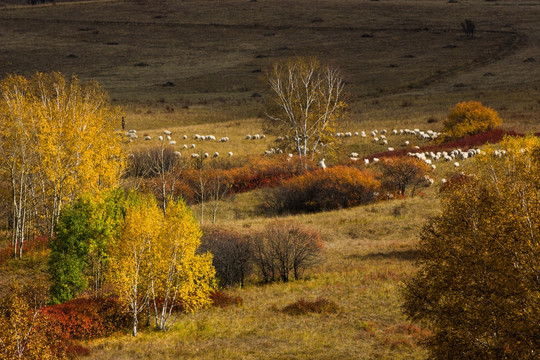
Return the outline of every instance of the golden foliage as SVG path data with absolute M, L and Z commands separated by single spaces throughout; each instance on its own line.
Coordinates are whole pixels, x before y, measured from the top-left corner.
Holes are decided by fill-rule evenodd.
M 524 138 L 507 138 L 501 144 L 507 155 L 499 158 L 494 149 L 488 149 L 487 154 L 476 159 L 476 171 L 452 186 L 446 187 L 441 193 L 443 212 L 428 223 L 422 232 L 419 246 L 421 269 L 407 285 L 405 292 L 405 311 L 412 320 L 427 320 L 434 330 L 427 346 L 435 359 L 459 358 L 476 359 L 498 358 L 527 359 L 537 358 L 540 345 L 538 330 L 540 326 L 540 171 L 540 139 L 531 136 Z
M 211 254 L 200 255 L 195 253 L 200 244 L 201 231 L 196 221 L 183 201 L 169 200 L 165 215 L 158 206 L 153 195 L 137 195 L 133 193 L 128 198 L 125 221 L 120 236 L 112 252 L 111 267 L 111 280 L 115 290 L 134 316 L 134 335 L 136 335 L 137 318 L 144 307 L 150 303 L 153 308 L 157 329 L 166 329 L 166 323 L 174 307 L 180 307 L 187 312 L 192 312 L 210 304 L 210 294 L 215 284 L 215 271 L 213 267 Z
M 487 107 L 476 101 L 465 101 L 457 104 L 450 112 L 445 122 L 443 123 L 445 132 L 450 136 L 454 138 L 460 138 L 469 135 L 473 135 L 487 131 L 497 127 L 502 124 L 502 120 L 498 115 L 496 111 L 491 108 Z
M 4 176 L 10 179 L 18 218 L 21 222 L 25 218 L 24 210 L 27 214 L 37 213 L 38 217 L 34 220 L 40 228 L 52 235 L 54 223 L 64 203 L 71 201 L 80 194 L 86 192 L 94 193 L 117 186 L 124 159 L 121 137 L 115 132 L 115 124 L 121 115 L 118 109 L 110 106 L 108 98 L 103 89 L 95 82 L 81 82 L 75 76 L 68 80 L 60 73 L 36 73 L 32 78 L 26 78 L 15 75 L 9 76 L 0 82 L 0 162 Z M 19 224 L 22 229 L 26 224 Z

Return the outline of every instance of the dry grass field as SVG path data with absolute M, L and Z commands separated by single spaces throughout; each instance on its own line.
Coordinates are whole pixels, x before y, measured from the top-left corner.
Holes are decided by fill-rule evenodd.
M 521 132 L 540 132 L 540 0 L 458 0 L 454 1 L 414 0 L 133 0 L 64 1 L 31 6 L 23 0 L 0 0 L 0 77 L 13 72 L 28 75 L 36 71 L 56 71 L 96 80 L 108 90 L 114 103 L 125 110 L 127 128 L 138 130 L 139 138 L 129 146 L 155 146 L 157 136 L 168 128 L 179 145 L 195 143 L 197 151 L 226 153 L 233 150 L 235 158 L 263 152 L 274 145 L 272 137 L 257 141 L 244 141 L 244 134 L 262 133 L 265 87 L 261 78 L 272 62 L 296 55 L 311 55 L 341 67 L 345 75 L 351 111 L 342 131 L 411 128 L 440 130 L 448 110 L 459 101 L 478 100 L 496 109 L 503 119 L 503 127 Z M 244 304 L 223 309 L 213 308 L 191 315 L 180 315 L 168 333 L 145 331 L 135 339 L 125 334 L 88 343 L 91 359 L 425 359 L 426 353 L 417 343 L 427 332 L 420 325 L 409 323 L 400 312 L 400 290 L 403 281 L 414 272 L 415 244 L 424 221 L 438 212 L 437 188 L 440 180 L 456 170 L 449 164 L 438 166 L 434 176 L 437 184 L 415 197 L 337 211 L 290 217 L 321 231 L 325 245 L 323 260 L 304 280 L 268 285 L 251 284 L 243 289 L 226 290 L 232 295 L 243 297 Z M 216 222 L 239 230 L 260 228 L 272 220 L 255 211 L 263 193 L 255 191 L 224 200 Z M 340 307 L 336 314 L 286 315 L 278 310 L 299 299 L 314 300 L 320 298 L 332 300 Z M 341 157 L 355 150 L 365 156 L 385 148 L 357 137 L 345 139 Z M 477 24 L 476 38 L 467 40 L 459 24 L 469 18 Z M 231 137 L 227 143 L 193 141 L 194 134 Z M 410 146 L 424 144 L 416 139 L 390 136 L 388 146 L 402 149 L 404 140 L 411 140 Z M 21 267 L 10 263 L 0 271 L 22 273 Z M 40 264 L 28 258 L 24 264 L 39 272 Z M 147 134 L 153 141 L 141 140 Z

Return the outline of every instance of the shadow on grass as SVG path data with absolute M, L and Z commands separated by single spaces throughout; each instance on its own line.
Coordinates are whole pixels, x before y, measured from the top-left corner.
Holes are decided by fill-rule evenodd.
M 348 259 L 361 260 L 371 260 L 392 259 L 406 261 L 413 261 L 418 259 L 419 251 L 412 249 L 407 249 L 409 250 L 397 251 L 383 252 L 371 253 L 362 255 L 358 254 L 352 254 L 347 257 Z

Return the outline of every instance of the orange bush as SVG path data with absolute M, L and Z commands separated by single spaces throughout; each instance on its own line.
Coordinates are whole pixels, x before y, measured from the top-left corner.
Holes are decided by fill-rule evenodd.
M 353 167 L 341 166 L 337 166 L 313 171 L 286 181 L 282 185 L 268 193 L 267 202 L 263 205 L 267 209 L 279 213 L 315 212 L 349 207 L 372 202 L 376 200 L 376 193 L 380 187 L 380 182 L 376 179 L 375 172 L 368 170 L 361 170 Z
M 502 119 L 498 115 L 496 111 L 491 108 L 483 106 L 480 102 L 474 101 L 465 101 L 457 104 L 450 112 L 446 120 L 443 124 L 445 132 L 452 138 L 461 138 L 465 136 L 478 134 L 497 127 L 502 123 Z

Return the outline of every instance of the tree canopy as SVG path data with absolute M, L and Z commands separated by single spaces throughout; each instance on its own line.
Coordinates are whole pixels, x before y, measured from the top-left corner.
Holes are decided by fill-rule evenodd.
M 507 138 L 500 144 L 507 156 L 499 157 L 494 149 L 488 149 L 486 155 L 477 157 L 474 173 L 457 176 L 446 184 L 441 193 L 443 212 L 429 221 L 423 230 L 418 248 L 420 270 L 406 286 L 404 310 L 412 320 L 426 321 L 434 331 L 427 344 L 434 359 L 537 359 L 540 346 L 540 261 L 540 140 L 532 136 L 524 138 Z
M 111 106 L 104 90 L 96 82 L 83 82 L 74 77 L 68 79 L 59 73 L 37 73 L 29 78 L 16 75 L 9 76 L 0 82 L 0 175 L 9 182 L 13 222 L 12 239 L 15 252 L 22 256 L 22 242 L 33 232 L 53 235 L 55 223 L 63 206 L 85 192 L 94 193 L 117 186 L 124 159 L 121 137 L 115 131 L 115 123 L 120 117 L 119 110 Z

